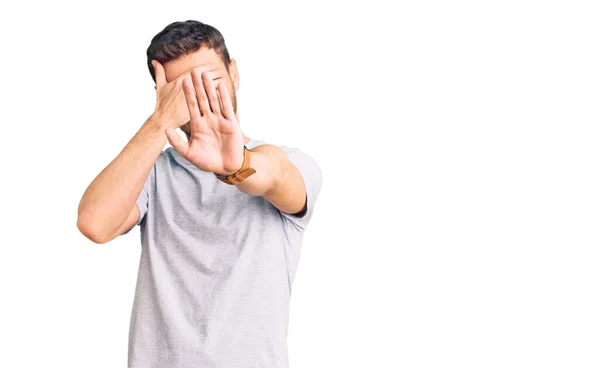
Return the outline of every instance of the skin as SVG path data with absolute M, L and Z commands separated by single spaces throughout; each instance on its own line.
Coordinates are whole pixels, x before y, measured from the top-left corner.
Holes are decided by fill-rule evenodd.
M 225 81 L 232 103 L 234 112 L 237 120 L 239 121 L 237 114 L 237 103 L 236 92 L 239 88 L 239 78 L 236 61 L 235 59 L 231 59 L 229 65 L 229 72 L 228 74 L 223 63 L 220 58 L 213 49 L 203 47 L 196 52 L 181 57 L 175 61 L 170 61 L 163 64 L 159 63 L 158 68 L 163 67 L 166 81 L 170 82 L 179 77 L 184 77 L 191 78 L 190 73 L 191 69 L 197 66 L 210 66 L 210 71 L 217 71 L 214 81 L 216 86 L 221 82 Z M 179 128 L 185 133 L 189 141 L 190 135 L 190 126 L 189 121 Z M 245 144 L 249 139 L 244 136 Z
M 243 145 L 250 140 L 242 133 L 237 115 L 235 92 L 239 87 L 239 77 L 235 58 L 229 62 L 229 74 L 218 55 L 211 49 L 203 47 L 197 51 L 164 64 L 153 61 L 156 74 L 156 109 L 114 160 L 102 170 L 85 191 L 79 204 L 77 226 L 81 233 L 96 243 L 105 243 L 115 238 L 136 224 L 140 216 L 136 201 L 153 166 L 168 140 L 181 155 L 200 169 L 225 175 L 235 172 L 243 165 Z M 291 214 L 301 212 L 306 203 L 306 191 L 301 174 L 278 146 L 266 144 L 252 149 L 250 162 L 256 173 L 234 187 L 248 195 L 262 196 L 281 211 Z M 177 127 L 182 129 L 188 138 L 187 143 L 176 132 Z
M 237 115 L 237 101 L 235 92 L 239 87 L 239 79 L 235 58 L 229 62 L 229 73 L 219 57 L 213 49 L 202 48 L 196 52 L 191 53 L 173 61 L 167 62 L 164 66 L 153 60 L 157 78 L 157 89 L 183 75 L 181 82 L 186 105 L 190 120 L 179 128 L 186 133 L 187 143 L 171 128 L 166 129 L 166 133 L 170 143 L 180 154 L 197 167 L 205 171 L 226 175 L 234 173 L 242 166 L 243 158 L 243 145 L 250 140 L 241 131 Z M 209 70 L 202 70 L 194 67 L 200 65 L 209 66 Z M 226 100 L 229 114 L 221 106 Z

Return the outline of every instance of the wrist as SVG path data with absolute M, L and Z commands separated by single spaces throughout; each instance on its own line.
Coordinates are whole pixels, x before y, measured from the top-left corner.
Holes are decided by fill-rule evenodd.
M 168 127 L 167 119 L 155 113 L 153 113 L 147 118 L 146 123 L 153 126 L 161 127 L 165 129 Z
M 150 138 L 164 138 L 166 141 L 167 137 L 165 131 L 168 126 L 162 121 L 152 116 L 149 116 L 140 129 L 140 133 L 141 133 Z
M 240 168 L 233 172 L 230 172 L 226 175 L 221 174 L 214 172 L 218 179 L 228 184 L 235 185 L 240 183 L 257 171 L 251 167 L 251 152 L 244 144 L 243 153 L 243 160 Z
M 235 173 L 239 171 L 239 168 L 238 170 L 229 172 L 214 172 L 214 174 L 218 177 L 224 178 Z
M 243 168 L 244 164 L 244 158 L 243 159 L 238 168 L 232 171 L 224 171 L 214 172 L 214 174 L 218 177 L 224 178 L 230 175 L 232 175 L 239 171 Z M 245 151 L 248 150 L 245 144 L 242 153 L 242 157 L 246 157 L 245 156 Z

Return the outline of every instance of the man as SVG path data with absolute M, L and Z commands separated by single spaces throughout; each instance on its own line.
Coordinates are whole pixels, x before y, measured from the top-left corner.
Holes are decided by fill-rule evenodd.
M 130 231 L 135 224 L 140 225 L 142 249 L 130 325 L 128 363 L 129 368 L 201 368 L 288 367 L 287 336 L 289 297 L 298 262 L 301 241 L 313 212 L 321 186 L 321 172 L 316 162 L 302 150 L 268 144 L 245 136 L 240 130 L 235 92 L 239 87 L 239 77 L 235 59 L 230 59 L 221 33 L 212 26 L 189 20 L 170 24 L 153 38 L 147 51 L 148 65 L 156 86 L 157 100 L 155 110 L 121 152 L 94 180 L 85 192 L 80 203 L 77 226 L 84 235 L 96 243 L 104 243 Z M 187 142 L 176 133 L 177 127 L 186 133 Z M 172 146 L 163 151 L 167 139 Z

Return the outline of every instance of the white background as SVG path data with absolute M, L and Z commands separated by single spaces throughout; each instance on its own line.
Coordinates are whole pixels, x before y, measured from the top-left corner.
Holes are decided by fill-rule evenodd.
M 323 188 L 305 238 L 291 301 L 289 347 L 291 368 L 386 367 L 600 367 L 600 177 L 599 173 L 600 15 L 593 1 L 503 1 L 325 2 L 285 5 L 281 2 L 59 2 L 35 1 L 1 6 L 0 82 L 2 135 L 0 293 L 0 367 L 126 367 L 128 326 L 140 252 L 139 229 L 102 246 L 90 242 L 76 228 L 77 205 L 88 184 L 121 150 L 154 109 L 155 93 L 144 55 L 152 37 L 172 21 L 194 19 L 213 25 L 224 34 L 231 56 L 237 59 L 241 84 L 238 93 L 240 123 L 247 136 L 302 149 L 316 158 L 323 172 Z

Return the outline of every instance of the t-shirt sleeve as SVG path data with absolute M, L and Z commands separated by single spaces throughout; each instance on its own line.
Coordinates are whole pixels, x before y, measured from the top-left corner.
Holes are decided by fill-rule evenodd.
M 151 192 L 154 187 L 155 175 L 155 166 L 153 166 L 136 201 L 136 205 L 137 205 L 140 212 L 140 216 L 138 221 L 136 225 L 141 225 L 145 218 L 148 210 L 149 203 L 151 196 Z M 121 235 L 124 235 L 130 232 L 135 226 L 135 225 L 129 229 L 122 233 Z
M 322 185 L 322 173 L 320 168 L 316 161 L 310 156 L 299 149 L 294 148 L 282 147 L 291 163 L 295 165 L 301 173 L 306 189 L 306 204 L 303 210 L 296 214 L 291 214 L 280 211 L 285 221 L 293 226 L 298 231 L 303 232 L 306 228 L 313 214 L 316 201 L 319 195 Z

